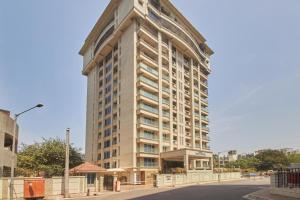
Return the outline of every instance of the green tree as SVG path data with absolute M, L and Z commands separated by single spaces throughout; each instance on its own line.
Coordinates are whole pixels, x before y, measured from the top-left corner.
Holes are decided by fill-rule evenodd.
M 275 168 L 279 168 L 288 166 L 288 159 L 286 155 L 282 152 L 277 150 L 265 150 L 256 155 L 256 158 L 260 160 L 260 164 L 257 167 L 258 170 L 263 171 L 267 170 L 271 170 Z
M 17 171 L 19 175 L 28 176 L 37 176 L 41 173 L 44 173 L 45 176 L 58 176 L 62 175 L 64 171 L 65 155 L 65 144 L 63 140 L 57 139 L 45 139 L 43 138 L 42 142 L 29 145 L 22 144 L 21 150 L 18 154 Z M 80 150 L 70 145 L 70 168 L 74 167 L 82 163 L 83 163 L 83 156 L 80 152 Z
M 289 155 L 288 156 L 288 160 L 289 164 L 294 163 L 300 163 L 300 154 L 291 154 Z

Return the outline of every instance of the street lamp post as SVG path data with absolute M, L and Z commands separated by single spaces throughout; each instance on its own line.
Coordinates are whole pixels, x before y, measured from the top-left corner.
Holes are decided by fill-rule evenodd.
M 14 177 L 15 159 L 15 153 L 17 148 L 16 141 L 15 136 L 16 138 L 17 124 L 17 120 L 19 116 L 27 112 L 36 108 L 40 108 L 43 107 L 43 104 L 37 104 L 37 105 L 22 112 L 15 115 L 14 121 L 13 132 L 13 137 L 12 152 L 11 169 L 10 186 L 10 199 L 13 200 L 14 181 Z

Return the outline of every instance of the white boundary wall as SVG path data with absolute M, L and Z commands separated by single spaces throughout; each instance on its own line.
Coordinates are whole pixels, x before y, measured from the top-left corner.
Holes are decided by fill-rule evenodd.
M 186 184 L 198 183 L 211 182 L 215 182 L 219 180 L 219 176 L 220 174 L 220 179 L 221 181 L 230 180 L 236 180 L 241 179 L 241 173 L 239 172 L 227 173 L 223 173 L 219 174 L 210 172 L 189 172 L 186 174 L 160 174 L 156 175 L 156 187 L 168 186 L 172 186 Z

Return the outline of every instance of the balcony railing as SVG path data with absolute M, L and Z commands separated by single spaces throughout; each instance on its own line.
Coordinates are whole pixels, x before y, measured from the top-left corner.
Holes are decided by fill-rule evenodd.
M 205 140 L 209 141 L 210 139 L 210 137 L 208 136 L 202 135 L 202 139 Z
M 209 131 L 209 127 L 205 126 L 202 126 L 202 130 Z
M 144 139 L 152 140 L 157 141 L 159 140 L 159 137 L 155 134 L 151 134 L 143 132 L 140 132 L 139 134 L 139 138 Z
M 158 96 L 155 95 L 150 93 L 143 90 L 140 90 L 138 94 L 141 95 L 150 99 L 158 102 L 159 99 Z
M 170 124 L 164 124 L 163 122 L 163 129 L 165 129 L 169 130 L 170 128 Z
M 158 126 L 158 122 L 154 120 L 152 120 L 145 118 L 140 118 L 139 121 L 140 123 L 146 125 L 150 126 L 155 127 L 157 128 Z
M 143 163 L 139 163 L 138 162 L 137 167 L 147 169 L 153 169 L 158 168 L 158 164 L 156 163 L 149 163 L 147 164 Z
M 140 109 L 150 112 L 154 114 L 158 114 L 158 109 L 157 109 L 145 104 L 139 104 L 138 107 L 138 109 Z
M 138 81 L 140 81 L 155 88 L 158 88 L 158 84 L 155 82 L 149 79 L 142 76 L 141 75 L 138 79 Z
M 206 150 L 210 150 L 210 146 L 202 146 L 202 148 Z
M 140 52 L 140 56 L 141 55 L 145 57 L 151 61 L 152 62 L 156 64 L 157 65 L 158 64 L 157 60 L 145 52 Z
M 201 119 L 205 121 L 209 122 L 209 121 L 208 117 L 204 116 L 201 116 Z
M 170 113 L 165 111 L 163 111 L 163 116 L 169 118 L 170 117 Z
M 170 91 L 170 89 L 165 87 L 162 87 L 162 90 L 167 93 L 171 92 Z
M 162 103 L 166 105 L 170 105 L 170 101 L 166 99 L 162 98 Z
M 151 29 L 146 26 L 141 26 L 141 29 L 144 29 L 145 31 L 156 39 L 158 38 L 158 33 L 159 32 L 155 31 L 155 29 Z
M 140 63 L 139 66 L 139 68 L 143 69 L 147 71 L 155 76 L 158 76 L 158 71 L 157 71 L 151 67 L 148 66 L 143 63 Z
M 162 78 L 167 81 L 171 80 L 170 79 L 169 76 L 163 75 L 162 74 Z
M 153 148 L 147 148 L 141 147 L 137 149 L 138 151 L 137 150 L 138 153 L 153 154 L 159 154 L 159 152 L 157 148 L 151 149 Z
M 208 112 L 208 109 L 204 107 L 202 107 L 201 110 L 205 112 Z

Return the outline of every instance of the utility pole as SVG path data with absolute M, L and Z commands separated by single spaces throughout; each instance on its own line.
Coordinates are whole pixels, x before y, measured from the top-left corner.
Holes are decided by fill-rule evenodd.
M 70 197 L 69 192 L 69 151 L 70 135 L 70 130 L 68 127 L 66 130 L 66 136 L 65 153 L 65 164 L 64 181 L 64 196 L 65 198 L 69 198 Z
M 14 171 L 16 159 L 17 148 L 18 144 L 16 142 L 17 131 L 18 127 L 17 122 L 19 116 L 32 110 L 36 108 L 40 108 L 44 106 L 43 104 L 37 104 L 37 105 L 22 112 L 15 115 L 14 119 L 13 132 L 12 150 L 11 168 L 10 183 L 9 187 L 10 191 L 10 200 L 13 200 L 14 186 L 14 179 L 15 169 Z

